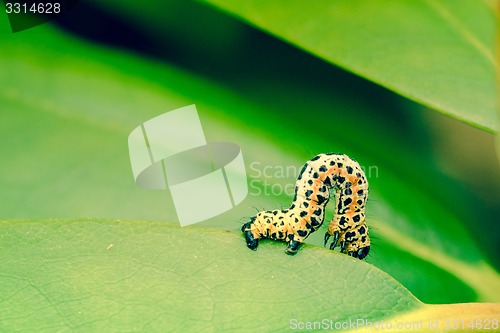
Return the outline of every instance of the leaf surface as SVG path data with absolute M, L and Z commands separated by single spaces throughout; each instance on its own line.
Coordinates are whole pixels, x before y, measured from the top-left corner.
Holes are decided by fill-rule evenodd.
M 0 327 L 8 332 L 17 329 L 44 331 L 72 330 L 81 331 L 110 331 L 123 330 L 146 331 L 213 331 L 224 330 L 253 331 L 257 328 L 269 332 L 287 330 L 294 321 L 320 321 L 326 318 L 337 320 L 360 317 L 373 319 L 418 308 L 422 305 L 403 287 L 385 273 L 371 265 L 353 258 L 313 246 L 305 246 L 296 257 L 287 256 L 277 242 L 263 242 L 256 252 L 248 250 L 241 234 L 199 227 L 180 227 L 164 222 L 156 222 L 76 219 L 72 220 L 0 220 L 0 284 L 2 291 L 0 299 Z
M 435 1 L 429 0 L 407 1 L 393 1 L 373 0 L 360 2 L 345 0 L 328 0 L 306 3 L 299 1 L 266 0 L 244 1 L 208 0 L 211 4 L 316 56 L 383 86 L 404 96 L 462 121 L 491 132 L 496 132 L 499 128 L 497 109 L 495 74 L 496 64 L 494 55 L 495 29 L 495 14 L 483 1 Z

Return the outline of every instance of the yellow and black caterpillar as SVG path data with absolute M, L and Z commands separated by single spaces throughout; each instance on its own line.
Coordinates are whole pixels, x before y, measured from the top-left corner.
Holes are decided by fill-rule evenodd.
M 292 204 L 289 209 L 279 210 L 261 211 L 244 224 L 241 229 L 245 235 L 247 246 L 253 250 L 257 250 L 259 238 L 265 238 L 284 241 L 288 243 L 285 253 L 292 255 L 296 254 L 300 246 L 308 236 L 322 225 L 324 218 L 324 209 L 329 200 L 331 187 L 336 189 L 335 202 L 335 213 L 324 238 L 325 247 L 332 235 L 333 239 L 329 249 L 333 250 L 339 243 L 342 252 L 354 257 L 361 259 L 366 257 L 370 249 L 370 240 L 368 234 L 368 228 L 365 222 L 365 210 L 368 193 L 368 182 L 364 173 L 359 164 L 347 155 L 330 153 L 317 155 L 304 165 L 298 177 L 295 188 L 295 194 Z

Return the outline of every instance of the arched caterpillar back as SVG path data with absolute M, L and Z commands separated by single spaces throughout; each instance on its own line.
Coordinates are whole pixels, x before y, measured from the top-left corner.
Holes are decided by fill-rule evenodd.
M 330 188 L 336 189 L 335 202 L 335 214 L 325 234 L 324 245 L 326 246 L 331 236 L 334 236 L 330 245 L 331 251 L 339 244 L 342 252 L 361 259 L 366 257 L 370 249 L 370 240 L 368 234 L 368 228 L 365 222 L 365 209 L 368 196 L 368 182 L 364 173 L 358 163 L 345 154 L 318 154 L 306 163 L 299 174 L 295 188 L 295 194 L 292 204 L 289 209 L 281 210 L 261 211 L 244 224 L 241 229 L 245 235 L 247 246 L 253 250 L 257 250 L 259 238 L 267 238 L 288 242 L 286 253 L 292 255 L 296 254 L 300 246 L 308 236 L 322 225 L 324 218 L 324 209 L 329 200 Z

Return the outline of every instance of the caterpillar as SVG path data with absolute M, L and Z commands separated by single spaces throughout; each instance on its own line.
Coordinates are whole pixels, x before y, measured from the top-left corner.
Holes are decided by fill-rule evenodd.
M 333 236 L 329 249 L 334 250 L 339 244 L 341 252 L 363 260 L 368 255 L 370 248 L 370 239 L 368 233 L 368 228 L 365 222 L 365 211 L 368 194 L 368 181 L 358 162 L 343 154 L 330 153 L 317 155 L 305 163 L 298 176 L 295 187 L 295 194 L 290 209 L 260 211 L 240 228 L 245 236 L 247 247 L 252 250 L 257 250 L 259 239 L 264 238 L 288 242 L 285 252 L 290 255 L 296 254 L 301 245 L 308 236 L 323 224 L 325 207 L 330 199 L 330 189 L 335 189 L 335 213 L 324 236 L 324 246 L 326 247 L 331 236 Z

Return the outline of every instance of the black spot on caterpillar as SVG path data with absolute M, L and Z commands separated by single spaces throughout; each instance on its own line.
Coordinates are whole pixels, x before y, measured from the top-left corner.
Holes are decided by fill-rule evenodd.
M 329 247 L 332 250 L 339 245 L 342 252 L 354 257 L 361 259 L 366 257 L 370 249 L 370 240 L 368 236 L 368 227 L 365 222 L 365 210 L 368 193 L 368 182 L 363 171 L 357 162 L 345 154 L 318 154 L 307 162 L 302 169 L 296 182 L 294 199 L 289 209 L 281 210 L 262 211 L 258 213 L 242 226 L 241 230 L 245 235 L 247 246 L 253 250 L 257 250 L 259 238 L 267 238 L 288 242 L 286 253 L 292 255 L 296 254 L 300 246 L 308 236 L 322 225 L 324 218 L 324 209 L 329 200 L 330 193 L 325 189 L 336 188 L 335 203 L 336 211 L 323 240 L 325 247 L 332 236 L 332 242 Z

